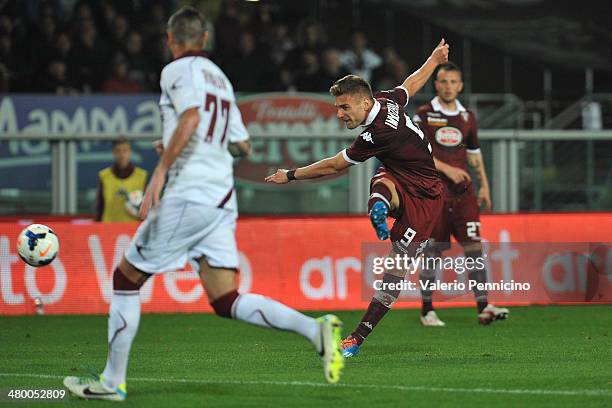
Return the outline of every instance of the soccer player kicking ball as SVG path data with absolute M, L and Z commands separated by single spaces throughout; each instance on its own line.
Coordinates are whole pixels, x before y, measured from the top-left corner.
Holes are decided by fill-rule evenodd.
M 390 256 L 407 254 L 410 258 L 418 256 L 429 237 L 435 220 L 440 215 L 443 203 L 443 186 L 435 167 L 432 155 L 432 148 L 422 132 L 402 110 L 412 95 L 422 88 L 439 64 L 447 62 L 449 46 L 442 40 L 424 64 L 395 89 L 378 93 L 373 96 L 369 83 L 356 75 L 349 75 L 336 81 L 329 91 L 335 98 L 338 118 L 345 122 L 347 128 L 352 129 L 362 126 L 362 131 L 350 147 L 331 157 L 305 167 L 289 170 L 279 169 L 265 181 L 281 184 L 294 180 L 310 179 L 338 173 L 352 165 L 361 163 L 374 156 L 384 164 L 371 180 L 368 206 L 369 216 L 379 240 L 392 239 L 392 250 Z M 400 290 L 392 290 L 387 288 L 401 286 L 390 283 L 399 283 L 405 278 L 406 270 L 391 270 L 384 273 L 382 289 L 376 292 L 359 325 L 341 344 L 345 358 L 356 355 L 365 339 L 389 310 L 400 294 Z M 396 220 L 390 231 L 387 225 L 387 214 Z
M 480 234 L 480 206 L 484 203 L 486 211 L 491 209 L 490 190 L 478 139 L 475 114 L 465 108 L 457 98 L 463 87 L 462 76 L 459 67 L 452 63 L 446 63 L 438 67 L 434 84 L 438 95 L 428 103 L 419 107 L 413 119 L 425 134 L 432 145 L 435 165 L 442 175 L 446 191 L 442 216 L 437 219 L 426 252 L 427 257 L 439 258 L 443 251 L 450 248 L 450 239 L 451 233 L 464 249 L 466 258 L 476 259 L 483 256 Z M 427 262 L 420 275 L 422 300 L 421 321 L 424 326 L 445 326 L 444 322 L 438 318 L 432 303 L 432 291 L 427 287 L 435 281 L 436 269 L 428 268 L 432 263 Z M 509 309 L 496 307 L 487 301 L 487 291 L 474 287 L 474 294 L 477 302 L 478 318 L 480 324 L 487 325 L 496 320 L 507 319 Z M 468 272 L 468 279 L 484 284 L 487 279 L 486 269 L 476 268 Z M 473 168 L 479 180 L 480 190 L 477 198 L 469 175 L 466 163 Z M 474 262 L 474 266 L 482 264 Z
M 332 314 L 315 319 L 261 295 L 237 292 L 236 272 L 238 267 L 238 257 L 234 233 L 237 215 L 231 154 L 227 151 L 230 142 L 246 155 L 250 150 L 247 133 L 236 104 L 232 85 L 224 73 L 200 52 L 207 40 L 203 18 L 197 10 L 187 7 L 176 12 L 168 21 L 168 43 L 175 59 L 162 70 L 160 106 L 163 124 L 163 152 L 145 193 L 140 211 L 141 218 L 146 218 L 137 231 L 113 276 L 113 292 L 108 323 L 108 353 L 106 366 L 99 378 L 65 377 L 64 384 L 71 392 L 82 398 L 120 401 L 126 399 L 126 375 L 130 348 L 137 332 L 140 316 L 139 289 L 152 274 L 175 270 L 184 266 L 188 259 L 199 260 L 201 280 L 214 310 L 221 317 L 239 320 L 262 327 L 296 332 L 312 343 L 323 361 L 325 379 L 332 384 L 338 381 L 344 362 L 340 347 L 342 323 Z M 165 183 L 164 196 L 159 197 Z

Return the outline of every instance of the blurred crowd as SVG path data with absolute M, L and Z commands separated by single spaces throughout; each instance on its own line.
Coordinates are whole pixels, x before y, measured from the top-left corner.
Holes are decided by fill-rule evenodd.
M 122 93 L 155 92 L 159 91 L 159 77 L 162 67 L 172 59 L 166 44 L 165 28 L 169 15 L 184 3 L 177 0 L 32 0 L 26 1 L 0 0 L 0 92 L 41 92 L 65 95 L 87 93 Z M 364 32 L 356 32 L 336 43 L 329 41 L 325 30 L 317 21 L 306 19 L 292 25 L 264 2 L 248 9 L 252 11 L 246 15 L 241 4 L 234 0 L 210 0 L 193 3 L 206 13 L 210 37 L 209 56 L 227 73 L 237 92 L 287 91 L 326 92 L 335 80 L 349 73 L 358 74 L 371 81 L 375 89 L 387 89 L 402 83 L 407 73 L 407 65 L 393 49 L 373 50 Z M 215 14 L 207 12 L 211 5 L 217 5 Z

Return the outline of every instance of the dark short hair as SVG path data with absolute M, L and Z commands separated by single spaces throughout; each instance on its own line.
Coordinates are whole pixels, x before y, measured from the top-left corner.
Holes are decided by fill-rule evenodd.
M 125 137 L 124 136 L 120 136 L 112 141 L 112 148 L 114 149 L 115 147 L 119 145 L 126 144 L 130 145 L 130 141 Z
M 176 42 L 184 44 L 188 44 L 197 43 L 202 37 L 206 31 L 204 16 L 196 8 L 189 6 L 185 6 L 174 13 L 168 20 L 168 29 L 173 35 Z
M 336 97 L 341 95 L 348 94 L 364 94 L 368 96 L 372 97 L 372 92 L 370 84 L 364 79 L 356 75 L 348 75 L 342 78 L 341 78 L 334 83 L 329 90 L 330 94 Z
M 440 71 L 455 71 L 462 75 L 462 72 L 458 65 L 450 61 L 449 62 L 442 64 L 439 65 L 436 69 L 435 76 L 433 77 L 437 79 L 437 76 Z

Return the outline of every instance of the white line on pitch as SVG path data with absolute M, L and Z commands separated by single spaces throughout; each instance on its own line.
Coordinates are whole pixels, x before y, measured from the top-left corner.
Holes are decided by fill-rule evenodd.
M 377 389 L 407 391 L 444 392 L 453 393 L 473 393 L 506 394 L 547 395 L 578 396 L 612 396 L 612 392 L 608 390 L 589 389 L 577 390 L 513 389 L 481 388 L 463 388 L 396 385 L 355 384 L 345 383 L 332 385 L 324 383 L 306 382 L 298 381 L 232 380 L 208 380 L 192 379 L 170 378 L 165 379 L 161 378 L 145 378 L 135 377 L 129 379 L 130 381 L 143 382 L 174 383 L 181 383 L 221 385 L 266 385 L 289 386 L 314 387 L 337 387 L 361 389 Z M 0 373 L 0 377 L 22 377 L 39 378 L 60 379 L 64 376 L 54 375 L 38 374 L 16 373 Z

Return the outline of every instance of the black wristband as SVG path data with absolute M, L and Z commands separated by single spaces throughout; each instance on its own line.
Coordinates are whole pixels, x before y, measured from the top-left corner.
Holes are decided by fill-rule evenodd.
M 291 181 L 296 180 L 295 175 L 296 169 L 292 169 L 287 172 L 287 177 L 289 181 Z

